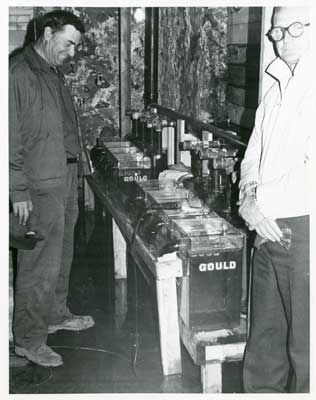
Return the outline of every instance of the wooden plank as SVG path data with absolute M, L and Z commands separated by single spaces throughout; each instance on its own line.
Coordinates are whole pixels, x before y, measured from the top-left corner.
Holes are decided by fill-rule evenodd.
M 220 363 L 216 364 L 207 364 L 201 365 L 201 372 L 202 392 L 205 393 L 222 393 L 222 365 L 223 364 Z
M 165 375 L 178 374 L 182 372 L 180 347 L 177 303 L 176 290 L 176 281 L 174 277 L 166 280 L 157 280 L 156 285 L 159 323 L 160 339 L 161 357 L 163 373 Z
M 182 341 L 184 345 L 191 357 L 193 361 L 196 365 L 200 365 L 204 363 L 205 361 L 205 352 L 203 347 L 202 354 L 201 354 L 196 351 L 200 350 L 199 351 L 202 349 L 198 348 L 197 349 L 196 343 L 194 340 L 194 335 L 188 328 L 184 323 L 181 317 L 179 317 L 179 326 L 180 336 Z
M 177 257 L 176 259 L 168 261 L 160 262 L 156 262 L 155 260 L 155 276 L 157 280 L 161 280 L 168 279 L 172 277 L 182 277 L 183 273 L 182 270 L 182 263 L 181 259 Z
M 116 279 L 115 282 L 115 291 L 114 312 L 115 310 L 114 316 L 114 320 L 115 326 L 117 329 L 121 328 L 126 318 L 127 313 L 128 309 L 127 300 L 127 279 Z
M 12 23 L 28 23 L 32 16 L 32 14 L 28 13 L 29 14 L 25 13 L 27 14 L 11 15 L 9 17 L 9 22 Z
M 225 344 L 215 345 L 209 346 L 205 346 L 205 358 L 207 363 L 221 363 L 225 361 L 230 361 L 235 360 L 233 361 L 241 360 L 243 356 L 246 342 L 237 342 L 239 343 Z
M 228 84 L 227 89 L 227 93 L 226 95 L 227 101 L 233 104 L 241 106 L 244 106 L 248 108 L 256 108 L 258 104 L 258 87 L 250 87 L 246 89 L 244 88 L 236 87 Z
M 122 7 L 120 10 L 120 55 L 119 59 L 120 63 L 120 105 L 119 109 L 120 113 L 120 127 L 121 137 L 126 136 L 130 131 L 130 117 L 126 115 L 127 110 L 131 110 L 131 9 Z
M 186 326 L 189 326 L 189 309 L 190 311 L 189 304 L 189 276 L 186 276 L 181 279 L 180 293 L 179 300 L 179 314 L 181 318 Z
M 133 250 L 139 255 L 146 264 L 156 279 L 160 280 L 167 279 L 174 277 L 178 277 L 182 276 L 182 261 L 177 257 L 163 261 L 159 261 L 152 253 L 140 237 L 136 235 L 133 246 Z
M 228 25 L 246 23 L 256 22 L 261 21 L 262 17 L 262 7 L 228 7 Z
M 256 65 L 258 69 L 260 57 L 260 48 L 262 47 L 257 44 L 232 44 L 227 46 L 227 64 L 243 64 L 247 63 L 252 65 Z
M 228 102 L 227 105 L 227 112 L 231 122 L 235 124 L 246 128 L 253 129 L 255 117 L 255 114 L 256 110 L 254 109 L 247 108 L 233 104 Z
M 27 29 L 28 21 L 26 22 L 14 22 L 10 21 L 9 24 L 9 32 L 12 31 L 24 31 L 24 35 Z
M 243 24 L 229 25 L 227 32 L 227 45 L 234 44 L 260 44 L 261 38 L 261 22 L 255 22 L 248 24 L 245 23 Z
M 127 278 L 126 253 L 126 243 L 124 237 L 123 237 L 119 228 L 116 223 L 114 218 L 112 218 L 113 247 L 114 257 L 114 271 L 115 279 Z
M 28 15 L 32 17 L 33 17 L 33 7 L 9 7 L 9 15 Z
M 24 41 L 25 35 L 25 31 L 23 30 L 10 30 L 9 33 L 9 41 L 10 45 L 15 46 L 15 47 L 22 46 Z
M 21 31 L 9 30 L 9 55 L 16 50 L 20 48 L 22 48 L 24 42 L 25 36 L 25 31 Z
M 211 361 L 211 357 L 207 358 L 205 347 L 213 347 L 231 345 L 239 346 L 239 344 L 245 344 L 246 340 L 246 329 L 247 329 L 245 320 L 241 320 L 240 326 L 231 330 L 226 329 L 222 329 L 214 331 L 206 331 L 192 332 L 185 324 L 181 318 L 179 318 L 180 336 L 184 345 L 192 358 L 192 359 L 196 365 L 201 365 Z M 214 352 L 214 356 L 216 355 L 216 349 Z M 214 358 L 214 362 L 218 361 Z

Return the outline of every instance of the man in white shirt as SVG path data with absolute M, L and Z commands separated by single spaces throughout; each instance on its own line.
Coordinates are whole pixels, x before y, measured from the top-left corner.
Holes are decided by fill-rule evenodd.
M 308 173 L 310 138 L 313 129 L 316 110 L 316 91 L 314 67 L 311 57 L 309 9 L 300 7 L 275 7 L 268 37 L 273 43 L 277 57 L 268 67 L 266 72 L 274 78 L 275 82 L 265 95 L 257 110 L 255 124 L 241 167 L 240 196 L 240 213 L 250 230 L 256 230 L 255 250 L 253 261 L 253 271 L 251 313 L 251 330 L 245 353 L 243 377 L 245 392 L 309 392 L 309 230 Z

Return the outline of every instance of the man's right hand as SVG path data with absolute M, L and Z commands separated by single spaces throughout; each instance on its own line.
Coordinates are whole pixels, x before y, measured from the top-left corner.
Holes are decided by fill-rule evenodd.
M 30 213 L 33 209 L 33 206 L 32 201 L 24 201 L 22 202 L 16 202 L 12 204 L 13 208 L 14 215 L 18 217 L 19 223 L 19 224 L 24 225 L 26 225 L 30 215 Z
M 277 224 L 273 219 L 265 217 L 260 210 L 253 196 L 249 194 L 247 194 L 237 204 L 241 204 L 238 211 L 240 216 L 244 219 L 249 230 L 255 230 L 262 237 L 273 242 L 280 242 L 282 236 L 282 232 Z
M 251 230 L 256 230 L 256 231 L 262 238 L 275 242 L 275 241 L 280 242 L 283 235 L 282 232 L 279 227 L 275 220 L 268 218 L 266 218 L 261 221 L 255 226 L 252 226 L 248 225 L 248 229 Z

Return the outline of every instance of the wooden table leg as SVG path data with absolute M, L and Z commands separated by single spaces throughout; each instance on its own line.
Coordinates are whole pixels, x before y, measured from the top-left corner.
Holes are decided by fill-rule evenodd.
M 116 223 L 114 219 L 112 219 L 113 227 L 113 242 L 114 264 L 114 269 L 115 279 L 118 279 L 127 278 L 126 254 L 126 243 L 124 238 L 121 233 L 121 232 Z
M 209 363 L 205 364 L 201 364 L 201 375 L 202 389 L 203 393 L 222 393 L 222 363 Z
M 169 279 L 157 280 L 156 282 L 158 313 L 159 322 L 160 340 L 161 355 L 163 374 L 166 375 L 178 374 L 182 372 L 181 360 L 180 341 L 178 319 L 176 287 L 176 278 L 167 278 Z
M 115 312 L 114 317 L 115 328 L 119 330 L 122 326 L 126 318 L 128 309 L 127 298 L 127 279 L 116 279 L 115 282 L 115 297 L 114 308 Z

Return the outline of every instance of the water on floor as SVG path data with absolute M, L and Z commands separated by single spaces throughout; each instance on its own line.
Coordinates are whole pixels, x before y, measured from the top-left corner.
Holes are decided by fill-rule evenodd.
M 10 393 L 176 393 L 201 393 L 200 367 L 195 365 L 184 347 L 181 348 L 183 374 L 163 378 L 161 367 L 156 305 L 153 290 L 139 272 L 129 273 L 128 286 L 126 279 L 113 280 L 113 257 L 109 221 L 102 217 L 95 218 L 93 212 L 87 212 L 84 224 L 79 221 L 76 232 L 75 254 L 71 277 L 69 301 L 70 308 L 74 314 L 88 314 L 93 316 L 96 323 L 94 327 L 79 333 L 59 331 L 49 336 L 48 344 L 63 357 L 64 365 L 57 368 L 42 368 L 14 355 L 11 343 L 10 348 Z M 241 362 L 223 364 L 223 393 L 241 393 Z M 135 278 L 137 282 L 137 296 L 135 296 Z M 133 271 L 132 265 L 128 271 Z

